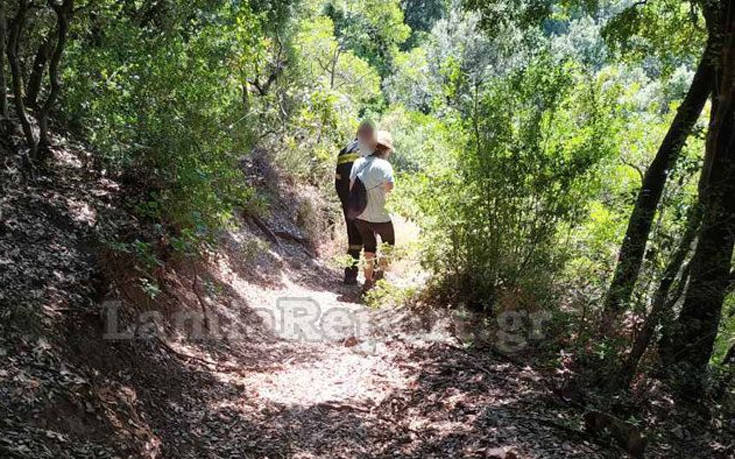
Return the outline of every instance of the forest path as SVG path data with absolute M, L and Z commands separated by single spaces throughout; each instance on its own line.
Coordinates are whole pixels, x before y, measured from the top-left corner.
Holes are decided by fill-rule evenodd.
M 311 257 L 300 243 L 285 239 L 279 244 L 267 241 L 257 225 L 244 225 L 224 235 L 206 263 L 172 262 L 161 275 L 161 291 L 155 304 L 139 292 L 137 271 L 131 269 L 130 278 L 116 277 L 122 295 L 109 298 L 114 305 L 124 301 L 119 326 L 136 324 L 134 314 L 161 313 L 165 333 L 158 339 L 106 339 L 98 305 L 90 304 L 89 311 L 47 310 L 53 333 L 35 341 L 0 333 L 1 380 L 0 404 L 16 414 L 0 421 L 0 456 L 21 457 L 148 457 L 152 458 L 311 457 L 589 457 L 618 454 L 586 442 L 590 436 L 579 434 L 581 413 L 559 403 L 537 372 L 482 350 L 465 351 L 454 337 L 452 319 L 442 311 L 384 305 L 370 310 L 359 300 L 359 286 L 342 286 L 340 270 L 323 259 Z M 45 282 L 59 295 L 80 291 L 87 274 L 95 271 L 94 257 L 82 257 L 95 217 L 104 224 L 125 219 L 104 213 L 118 210 L 107 202 L 116 185 L 105 178 L 93 184 L 70 172 L 55 182 L 56 190 L 30 193 L 19 188 L 10 201 L 18 221 L 8 222 L 28 236 L 14 239 L 8 253 L 17 254 L 11 280 L 20 299 L 34 282 Z M 217 318 L 221 335 L 194 339 L 174 324 L 176 312 L 195 313 L 205 308 Z M 397 262 L 387 281 L 402 286 L 421 281 L 416 262 Z M 105 259 L 113 273 L 122 277 L 131 263 L 125 257 Z M 279 230 L 275 216 L 267 224 Z
M 45 285 L 57 301 L 46 309 L 47 335 L 30 341 L 23 335 L 0 334 L 1 371 L 0 406 L 16 414 L 0 421 L 0 457 L 148 457 L 153 458 L 296 457 L 590 457 L 599 452 L 598 446 L 585 443 L 586 436 L 568 432 L 561 424 L 579 425 L 579 413 L 559 405 L 534 370 L 516 365 L 481 350 L 466 352 L 453 336 L 453 322 L 446 312 L 385 305 L 370 310 L 359 299 L 359 286 L 342 286 L 340 270 L 324 259 L 311 257 L 302 245 L 294 240 L 268 241 L 257 225 L 245 224 L 225 234 L 205 262 L 172 261 L 160 275 L 161 291 L 154 302 L 139 290 L 139 276 L 128 256 L 91 257 L 87 244 L 100 237 L 91 231 L 138 226 L 122 213 L 114 198 L 119 186 L 103 176 L 90 181 L 77 157 L 64 153 L 56 180 L 30 191 L 18 185 L 2 208 L 15 218 L 5 224 L 20 237 L 1 241 L 13 257 L 12 272 L 0 271 L 19 300 L 39 285 Z M 121 306 L 119 327 L 137 328 L 136 314 L 160 314 L 165 332 L 156 339 L 107 339 L 100 311 L 107 302 Z M 101 261 L 118 287 L 103 302 L 75 311 L 63 306 L 79 302 L 70 296 L 83 291 Z M 187 337 L 191 325 L 175 324 L 176 313 L 196 313 L 205 308 L 216 317 L 221 336 Z M 415 261 L 397 261 L 387 280 L 393 285 L 408 286 L 421 280 Z M 285 203 L 266 222 L 272 230 L 297 231 L 287 213 L 294 206 Z M 398 246 L 404 246 L 414 238 L 417 229 L 398 223 Z
M 492 357 L 490 352 L 466 352 L 453 336 L 453 324 L 447 314 L 390 307 L 369 310 L 359 299 L 359 286 L 341 285 L 341 272 L 318 259 L 304 257 L 295 245 L 282 260 L 280 275 L 266 284 L 246 281 L 225 258 L 213 271 L 218 280 L 231 286 L 229 308 L 236 304 L 245 323 L 260 323 L 245 334 L 211 345 L 181 344 L 179 352 L 219 363 L 176 385 L 182 399 L 168 401 L 171 409 L 151 427 L 163 456 L 210 457 L 249 456 L 258 457 L 592 457 L 602 452 L 566 425 L 579 424 L 579 417 L 556 403 L 536 371 Z M 412 274 L 399 270 L 388 275 L 388 282 L 405 283 Z

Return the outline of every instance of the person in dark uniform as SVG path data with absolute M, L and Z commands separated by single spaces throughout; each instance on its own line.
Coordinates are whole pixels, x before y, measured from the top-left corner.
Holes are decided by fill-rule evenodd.
M 347 202 L 350 186 L 350 174 L 354 161 L 361 157 L 368 156 L 374 152 L 376 145 L 376 137 L 374 124 L 368 120 L 364 120 L 359 125 L 356 138 L 341 150 L 337 158 L 335 181 L 336 192 L 341 202 L 347 230 L 348 242 L 348 254 L 352 259 L 352 264 L 344 269 L 344 284 L 357 284 L 358 264 L 363 243 L 354 221 L 347 219 Z

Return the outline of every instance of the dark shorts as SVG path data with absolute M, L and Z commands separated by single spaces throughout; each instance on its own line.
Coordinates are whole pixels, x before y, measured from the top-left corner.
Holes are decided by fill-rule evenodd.
M 392 246 L 395 245 L 395 236 L 392 221 L 380 223 L 374 223 L 358 219 L 356 219 L 355 224 L 362 238 L 365 252 L 375 253 L 377 249 L 377 236 L 380 236 L 381 242 Z

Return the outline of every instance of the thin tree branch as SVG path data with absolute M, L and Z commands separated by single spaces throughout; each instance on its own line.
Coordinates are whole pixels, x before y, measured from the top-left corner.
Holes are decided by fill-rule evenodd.
M 49 147 L 48 130 L 48 117 L 58 97 L 60 90 L 59 66 L 66 42 L 70 17 L 73 12 L 74 6 L 74 0 L 64 0 L 61 5 L 57 4 L 54 0 L 49 0 L 49 6 L 55 11 L 57 18 L 57 32 L 56 45 L 49 64 L 49 74 L 50 92 L 41 110 L 39 117 L 39 148 L 45 151 Z
M 33 130 L 27 115 L 24 100 L 24 93 L 23 74 L 18 51 L 19 49 L 19 44 L 26 22 L 27 15 L 30 5 L 27 0 L 19 0 L 16 14 L 11 23 L 9 30 L 9 39 L 6 45 L 6 53 L 11 71 L 13 83 L 13 92 L 15 100 L 15 108 L 28 146 L 30 150 L 30 156 L 35 157 L 38 145 L 34 135 Z M 27 155 L 23 155 L 24 165 L 26 169 L 31 169 L 31 164 Z

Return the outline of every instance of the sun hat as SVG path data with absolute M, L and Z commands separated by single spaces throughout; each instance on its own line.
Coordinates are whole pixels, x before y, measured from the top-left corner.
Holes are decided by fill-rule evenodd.
M 377 138 L 376 144 L 385 148 L 390 151 L 394 150 L 392 137 L 390 133 L 383 130 L 377 132 L 376 138 Z

